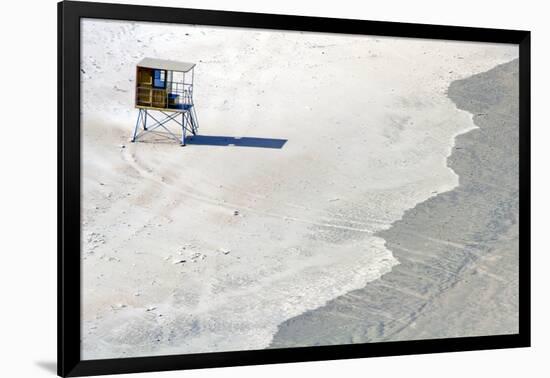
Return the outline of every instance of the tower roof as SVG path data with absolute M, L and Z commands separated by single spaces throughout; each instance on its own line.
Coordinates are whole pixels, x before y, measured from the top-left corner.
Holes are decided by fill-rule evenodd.
M 140 61 L 136 66 L 141 67 L 155 69 L 162 69 L 172 71 L 187 72 L 194 68 L 195 64 L 193 63 L 175 61 L 169 60 L 150 58 L 146 57 Z

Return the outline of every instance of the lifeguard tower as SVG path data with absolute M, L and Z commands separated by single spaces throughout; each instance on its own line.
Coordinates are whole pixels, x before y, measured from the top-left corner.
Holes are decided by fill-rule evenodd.
M 137 64 L 136 73 L 135 107 L 139 109 L 138 117 L 132 139 L 133 143 L 148 133 L 154 133 L 156 129 L 163 128 L 165 132 L 161 134 L 180 142 L 181 146 L 185 146 L 186 130 L 196 136 L 198 125 L 193 99 L 194 63 L 190 63 L 150 58 L 145 58 Z M 168 122 L 176 122 L 183 131 L 180 138 L 167 127 Z

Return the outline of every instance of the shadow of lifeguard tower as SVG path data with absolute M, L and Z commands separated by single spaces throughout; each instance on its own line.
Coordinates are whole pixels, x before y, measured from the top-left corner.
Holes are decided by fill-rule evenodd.
M 198 130 L 198 123 L 193 101 L 194 63 L 190 63 L 150 58 L 145 58 L 137 64 L 136 73 L 135 107 L 139 109 L 138 116 L 132 139 L 134 143 L 148 133 L 153 133 L 159 128 L 163 128 L 166 136 L 179 142 L 181 146 L 185 146 L 186 131 L 196 135 Z M 170 122 L 175 122 L 182 130 L 181 139 L 166 126 Z

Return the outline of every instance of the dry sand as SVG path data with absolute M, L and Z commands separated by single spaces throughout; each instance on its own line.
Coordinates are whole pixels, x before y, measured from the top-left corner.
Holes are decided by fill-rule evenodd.
M 82 26 L 82 273 L 82 355 L 85 359 L 268 348 L 280 324 L 357 289 L 406 263 L 395 258 L 398 252 L 386 247 L 383 233 L 410 208 L 458 185 L 458 176 L 445 164 L 456 136 L 475 127 L 469 113 L 460 109 L 445 95 L 450 82 L 488 69 L 518 56 L 515 46 L 271 31 L 244 31 L 239 29 L 84 20 Z M 144 56 L 197 62 L 195 99 L 202 137 L 184 147 L 157 137 L 134 144 L 128 143 L 138 112 L 133 108 L 135 64 Z M 233 138 L 264 138 L 260 146 L 246 147 Z M 423 271 L 437 276 L 437 269 Z M 226 146 L 224 140 L 237 142 Z

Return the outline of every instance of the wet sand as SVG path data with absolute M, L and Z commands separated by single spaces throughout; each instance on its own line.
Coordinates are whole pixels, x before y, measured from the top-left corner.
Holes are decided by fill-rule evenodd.
M 386 242 L 386 246 L 401 263 L 379 279 L 371 282 L 362 289 L 352 291 L 329 302 L 324 306 L 281 323 L 270 348 L 353 343 L 517 333 L 518 329 L 518 61 L 515 60 L 466 79 L 454 81 L 448 91 L 448 95 L 458 108 L 472 113 L 475 125 L 479 127 L 457 137 L 452 153 L 447 162 L 459 177 L 459 187 L 433 197 L 411 209 L 389 229 L 378 233 Z

